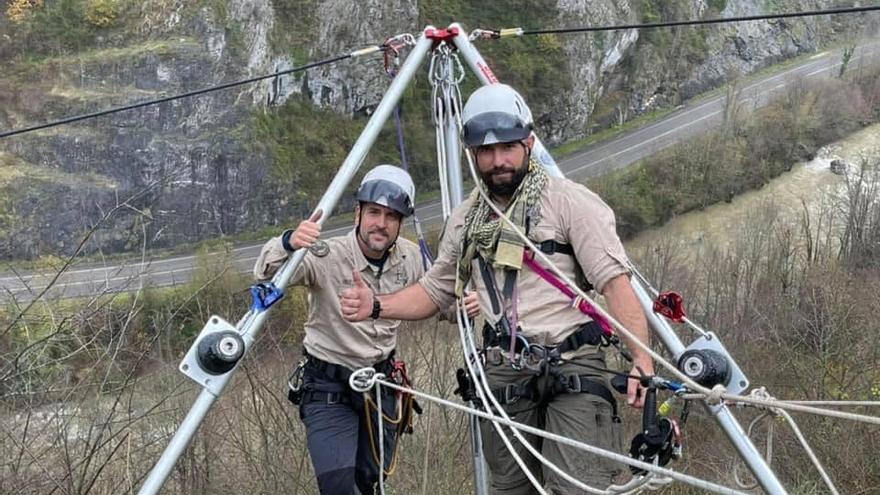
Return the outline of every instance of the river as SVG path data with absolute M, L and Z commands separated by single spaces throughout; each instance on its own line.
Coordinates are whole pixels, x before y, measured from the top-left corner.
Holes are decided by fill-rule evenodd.
M 842 140 L 827 145 L 819 150 L 813 160 L 795 164 L 790 171 L 774 179 L 760 189 L 748 192 L 736 197 L 729 203 L 719 203 L 698 211 L 694 211 L 675 217 L 662 226 L 644 231 L 628 242 L 626 246 L 636 260 L 646 249 L 661 244 L 667 245 L 671 242 L 690 255 L 696 255 L 709 246 L 724 249 L 743 236 L 753 231 L 753 224 L 772 216 L 776 226 L 785 225 L 795 226 L 800 223 L 804 206 L 808 207 L 814 216 L 823 208 L 834 203 L 845 191 L 845 177 L 830 172 L 830 162 L 835 159 L 842 159 L 850 165 L 850 174 L 857 172 L 858 165 L 866 157 L 876 157 L 880 151 L 880 123 L 866 128 Z

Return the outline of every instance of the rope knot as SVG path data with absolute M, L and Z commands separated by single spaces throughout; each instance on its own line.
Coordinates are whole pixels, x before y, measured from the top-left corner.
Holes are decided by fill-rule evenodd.
M 722 400 L 722 395 L 728 392 L 722 384 L 717 384 L 711 388 L 709 395 L 707 393 L 706 399 L 707 403 L 711 405 L 717 405 L 721 404 Z
M 366 367 L 355 371 L 349 376 L 349 385 L 354 391 L 363 393 L 373 388 L 377 380 L 385 379 L 385 374 L 377 372 L 373 367 Z

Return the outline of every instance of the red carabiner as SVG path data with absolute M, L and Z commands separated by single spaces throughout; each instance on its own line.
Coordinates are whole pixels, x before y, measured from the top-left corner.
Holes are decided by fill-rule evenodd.
M 672 291 L 660 293 L 653 304 L 653 311 L 677 323 L 683 322 L 686 316 L 683 304 L 683 297 L 677 292 Z

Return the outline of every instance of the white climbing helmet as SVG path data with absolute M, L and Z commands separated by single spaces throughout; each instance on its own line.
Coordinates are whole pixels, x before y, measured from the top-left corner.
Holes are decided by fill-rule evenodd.
M 524 140 L 531 134 L 533 121 L 531 112 L 520 94 L 508 85 L 497 83 L 480 87 L 469 96 L 462 113 L 463 121 L 462 138 L 467 147 L 471 147 Z
M 365 175 L 358 189 L 356 197 L 358 201 L 374 203 L 387 207 L 407 217 L 414 213 L 415 186 L 408 172 L 396 166 L 384 164 L 374 168 Z

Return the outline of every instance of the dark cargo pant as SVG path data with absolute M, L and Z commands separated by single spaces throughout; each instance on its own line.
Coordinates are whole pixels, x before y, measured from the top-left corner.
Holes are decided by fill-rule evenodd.
M 543 406 L 524 397 L 504 407 L 512 420 L 594 446 L 619 453 L 623 451 L 621 425 L 613 420 L 612 406 L 604 399 L 588 393 L 556 394 L 556 396 Z M 612 483 L 612 478 L 621 471 L 622 465 L 603 457 L 523 432 L 524 437 L 545 457 L 578 480 L 599 489 L 604 489 Z M 490 491 L 494 494 L 514 495 L 535 493 L 535 489 L 520 468 L 489 421 L 481 420 L 481 433 L 485 454 L 490 473 Z M 508 427 L 504 429 L 520 457 L 549 494 L 579 494 L 583 492 L 536 459 L 513 437 Z M 496 389 L 509 384 L 524 384 L 535 377 L 535 372 L 526 369 L 519 371 L 512 369 L 505 358 L 502 363 L 488 363 L 486 369 L 491 388 Z M 594 376 L 596 381 L 607 384 L 606 379 L 597 372 L 575 365 L 581 363 L 605 367 L 604 358 L 600 353 L 575 358 L 559 367 L 565 375 Z
M 364 410 L 365 404 L 362 394 L 351 390 L 347 383 L 329 380 L 306 368 L 304 375 L 304 387 L 323 394 L 317 394 L 309 400 L 304 400 L 300 407 L 300 416 L 306 428 L 308 448 L 321 495 L 372 495 L 379 478 L 378 463 L 374 460 Z M 396 426 L 386 421 L 384 425 L 385 464 L 387 471 L 396 440 Z M 382 393 L 382 407 L 388 417 L 396 418 L 396 401 L 393 393 Z M 378 457 L 378 435 L 375 412 L 372 419 L 373 437 L 376 443 L 376 454 Z M 341 401 L 334 400 L 334 396 L 326 397 L 326 392 L 344 397 Z

